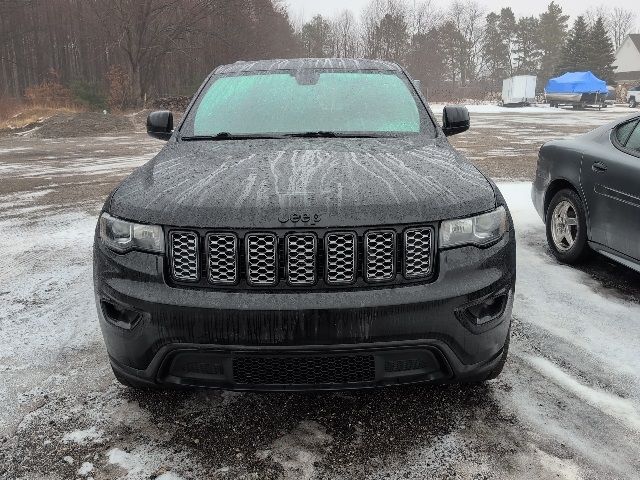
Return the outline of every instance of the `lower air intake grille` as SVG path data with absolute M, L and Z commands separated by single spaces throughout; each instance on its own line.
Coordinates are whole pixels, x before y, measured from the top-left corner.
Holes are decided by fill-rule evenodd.
M 274 234 L 265 233 L 263 234 L 251 234 L 246 236 L 247 276 L 247 282 L 251 285 L 271 286 L 276 284 L 278 280 L 277 243 L 277 238 Z
M 235 383 L 250 385 L 333 385 L 371 382 L 375 380 L 375 363 L 373 355 L 361 355 L 357 356 L 333 356 L 299 357 L 295 356 L 285 357 L 253 356 L 236 357 L 233 362 L 233 377 Z
M 395 257 L 396 253 L 395 242 L 395 232 L 386 230 L 388 231 L 376 231 L 368 232 L 365 237 L 365 265 L 364 267 L 365 279 L 370 282 L 382 282 L 392 280 L 395 276 Z
M 199 263 L 198 234 L 191 232 L 183 232 L 175 231 L 170 233 L 170 249 L 172 257 L 171 268 L 171 274 L 175 280 L 189 282 L 195 282 L 199 280 Z
M 426 278 L 432 273 L 432 252 L 433 232 L 431 228 L 420 228 L 405 231 L 405 259 L 404 274 L 407 279 Z

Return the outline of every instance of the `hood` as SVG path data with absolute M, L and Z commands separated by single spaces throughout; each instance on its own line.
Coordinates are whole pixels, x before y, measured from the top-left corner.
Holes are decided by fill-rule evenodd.
M 211 228 L 271 228 L 299 226 L 329 227 L 419 223 L 467 216 L 495 208 L 495 196 L 492 186 L 479 171 L 452 148 L 445 139 L 412 138 L 344 139 L 309 139 L 171 142 L 151 161 L 137 170 L 114 192 L 108 209 L 111 214 L 134 221 L 171 226 Z

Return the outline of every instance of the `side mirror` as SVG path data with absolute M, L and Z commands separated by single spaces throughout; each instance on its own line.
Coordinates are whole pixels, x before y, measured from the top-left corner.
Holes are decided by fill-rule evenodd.
M 470 128 L 470 117 L 467 108 L 463 106 L 445 106 L 443 113 L 443 130 L 446 136 L 450 136 L 465 132 Z
M 173 114 L 169 111 L 156 111 L 149 114 L 147 120 L 147 133 L 152 137 L 162 140 L 169 140 L 173 132 Z

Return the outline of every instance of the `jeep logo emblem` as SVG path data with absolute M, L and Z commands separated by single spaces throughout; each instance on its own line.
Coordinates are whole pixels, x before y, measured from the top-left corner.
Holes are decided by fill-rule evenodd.
M 290 223 L 297 224 L 301 222 L 302 224 L 313 226 L 321 222 L 321 215 L 317 214 L 301 213 L 303 214 L 296 213 L 291 214 L 281 214 L 278 219 L 280 223 L 285 224 Z

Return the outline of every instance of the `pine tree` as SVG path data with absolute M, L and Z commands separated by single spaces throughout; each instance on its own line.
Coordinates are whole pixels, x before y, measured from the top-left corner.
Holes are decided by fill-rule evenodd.
M 511 56 L 511 52 L 515 38 L 517 24 L 513 10 L 509 7 L 505 8 L 502 8 L 500 15 L 500 20 L 498 26 L 503 42 L 507 47 L 508 57 L 509 76 L 513 76 L 514 72 Z
M 553 75 L 561 59 L 562 49 L 566 39 L 567 33 L 567 23 L 569 19 L 569 15 L 563 15 L 563 10 L 558 4 L 552 2 L 547 6 L 547 11 L 541 14 L 539 18 L 539 25 L 538 42 L 541 52 L 541 64 L 539 74 L 540 80 L 539 84 L 544 85 Z
M 539 67 L 540 51 L 538 45 L 538 40 L 537 35 L 539 27 L 539 22 L 537 18 L 533 17 L 522 17 L 518 22 L 516 30 L 516 35 L 513 52 L 515 56 L 516 70 L 516 74 L 533 74 L 537 72 Z
M 307 57 L 320 57 L 331 56 L 331 26 L 325 18 L 318 14 L 312 18 L 312 20 L 304 25 L 301 32 L 301 37 Z
M 510 63 L 510 50 L 509 45 L 505 42 L 504 37 L 500 29 L 500 15 L 491 12 L 486 18 L 486 23 L 483 41 L 483 56 L 487 70 L 487 75 L 493 84 L 494 88 L 500 85 L 502 80 L 511 74 Z
M 574 23 L 574 25 L 567 38 L 562 50 L 560 60 L 556 68 L 555 75 L 561 75 L 569 72 L 582 71 L 588 70 L 590 65 L 589 58 L 589 30 L 586 22 L 584 16 L 579 16 Z
M 602 17 L 598 17 L 589 32 L 588 53 L 588 68 L 599 78 L 606 81 L 609 84 L 613 84 L 615 71 L 613 65 L 615 58 L 614 48 Z

